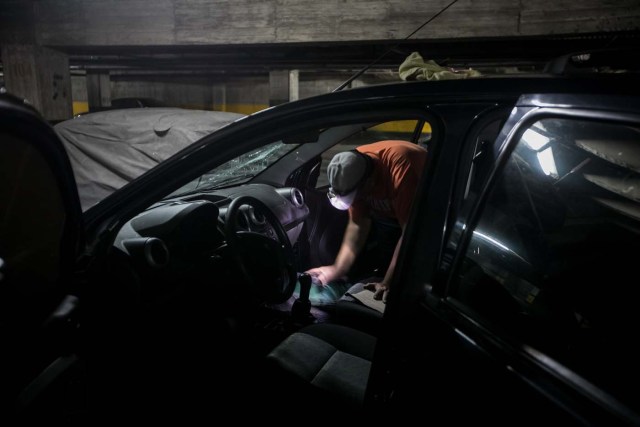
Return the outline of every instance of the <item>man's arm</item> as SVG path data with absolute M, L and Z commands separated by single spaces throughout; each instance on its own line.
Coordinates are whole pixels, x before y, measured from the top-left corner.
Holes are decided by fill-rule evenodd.
M 332 265 L 318 267 L 308 270 L 309 274 L 317 278 L 322 284 L 326 284 L 347 274 L 365 243 L 371 227 L 371 219 L 367 217 L 363 217 L 356 220 L 350 218 L 345 231 L 342 243 L 335 260 Z
M 371 227 L 371 219 L 364 217 L 357 220 L 350 219 L 345 231 L 342 244 L 335 261 L 334 264 L 340 276 L 347 274 L 355 261 L 357 256 L 364 246 Z

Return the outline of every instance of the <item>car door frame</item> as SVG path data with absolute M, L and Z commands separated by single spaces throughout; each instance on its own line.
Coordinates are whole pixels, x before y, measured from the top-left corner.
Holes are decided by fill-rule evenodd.
M 1 390 L 0 413 L 19 420 L 55 419 L 56 414 L 63 417 L 69 414 L 54 401 L 60 396 L 54 391 L 56 386 L 67 387 L 58 381 L 65 376 L 74 368 L 78 367 L 78 342 L 76 333 L 79 320 L 77 316 L 79 287 L 74 274 L 78 255 L 81 253 L 84 240 L 82 215 L 74 177 L 70 163 L 62 144 L 52 129 L 35 110 L 22 100 L 4 93 L 0 97 L 0 128 L 4 134 L 26 143 L 39 154 L 50 170 L 54 180 L 53 185 L 59 192 L 64 218 L 59 239 L 60 256 L 57 265 L 57 278 L 44 292 L 31 292 L 12 301 L 12 310 L 17 310 L 14 317 L 3 322 L 3 329 L 8 335 L 3 342 L 8 349 L 26 352 L 22 357 L 13 358 L 6 355 L 12 351 L 3 351 L 3 358 L 10 359 L 0 361 L 7 375 L 19 377 L 12 390 Z M 28 313 L 29 317 L 21 320 L 21 313 Z M 14 382 L 5 377 L 4 384 Z

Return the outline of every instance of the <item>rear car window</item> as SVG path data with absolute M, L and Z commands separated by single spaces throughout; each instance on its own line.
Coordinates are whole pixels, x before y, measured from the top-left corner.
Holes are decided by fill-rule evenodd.
M 635 393 L 627 385 L 640 379 L 639 352 L 635 337 L 640 321 L 637 314 L 640 289 L 637 285 L 637 264 L 640 252 L 640 129 L 633 126 L 582 119 L 546 118 L 532 124 L 525 130 L 486 199 L 450 289 L 450 295 L 482 323 L 498 331 L 517 345 L 527 345 L 543 352 L 627 403 L 633 403 Z

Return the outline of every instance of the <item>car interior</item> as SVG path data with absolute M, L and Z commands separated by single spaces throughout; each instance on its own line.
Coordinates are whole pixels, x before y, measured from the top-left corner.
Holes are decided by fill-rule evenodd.
M 352 301 L 309 300 L 310 278 L 300 274 L 308 268 L 331 263 L 339 247 L 348 215 L 331 207 L 327 198 L 326 165 L 334 154 L 370 142 L 387 139 L 401 139 L 423 144 L 430 139 L 430 128 L 423 120 L 413 119 L 339 125 L 261 147 L 259 152 L 250 152 L 208 172 L 164 198 L 125 223 L 118 232 L 108 258 L 107 274 L 100 286 L 99 304 L 108 312 L 113 304 L 102 303 L 116 297 L 112 307 L 119 307 L 118 319 L 106 326 L 105 337 L 122 328 L 122 332 L 96 345 L 103 346 L 100 358 L 125 344 L 139 360 L 131 365 L 136 374 L 119 366 L 103 380 L 129 383 L 131 378 L 140 378 L 139 389 L 131 386 L 125 394 L 153 393 L 152 404 L 166 396 L 176 405 L 175 389 L 194 390 L 193 379 L 214 375 L 229 393 L 270 393 L 256 385 L 270 386 L 290 382 L 285 389 L 289 399 L 324 401 L 337 407 L 358 408 L 363 402 L 377 331 L 383 314 Z M 346 284 L 379 274 L 380 265 L 370 262 L 357 262 Z M 380 239 L 371 238 L 361 257 L 366 261 L 376 258 Z M 203 366 L 224 366 L 224 372 L 202 372 Z M 231 175 L 225 167 L 236 162 L 244 169 Z M 187 392 L 177 398 L 186 405 L 194 397 Z M 165 373 L 161 385 L 152 375 L 160 369 Z M 167 364 L 182 363 L 180 370 L 161 369 Z M 340 298 L 347 286 L 333 296 Z M 208 186 L 216 180 L 222 185 Z M 130 325 L 138 325 L 134 334 Z M 299 143 L 312 138 L 312 143 Z
M 47 321 L 57 331 L 54 335 L 63 354 L 20 393 L 26 420 L 80 419 L 98 415 L 116 419 L 124 414 L 152 419 L 174 416 L 200 416 L 211 408 L 211 397 L 222 392 L 227 398 L 214 406 L 217 414 L 235 412 L 237 402 L 249 402 L 258 409 L 272 409 L 286 405 L 326 404 L 338 410 L 361 409 L 382 314 L 352 301 L 337 303 L 347 286 L 330 301 L 309 297 L 310 277 L 302 272 L 311 267 L 331 263 L 337 252 L 347 220 L 347 213 L 332 208 L 327 197 L 326 167 L 333 154 L 378 140 L 401 139 L 427 146 L 432 130 L 423 117 L 395 116 L 385 120 L 354 120 L 289 136 L 262 145 L 196 177 L 106 233 L 113 237 L 100 240 L 106 257 L 81 264 L 83 271 L 69 272 L 56 280 L 78 284 L 76 274 L 86 278 L 85 286 L 74 289 Z M 375 256 L 381 241 L 372 237 L 344 285 L 381 273 Z M 32 228 L 41 236 L 63 225 L 51 223 Z M 88 308 L 82 315 L 82 329 L 77 322 L 78 301 Z M 36 199 L 50 210 L 57 206 L 51 199 Z M 25 301 L 6 313 L 16 313 L 29 303 Z M 24 351 L 37 353 L 37 348 L 31 347 Z M 24 259 L 36 262 L 32 255 Z
M 3 98 L 2 126 L 11 133 L 3 136 L 3 173 L 25 177 L 15 186 L 1 185 L 3 199 L 14 202 L 2 206 L 2 218 L 19 217 L 20 228 L 2 227 L 2 325 L 7 337 L 13 326 L 22 333 L 6 342 L 9 347 L 22 350 L 8 353 L 5 367 L 25 357 L 35 360 L 36 372 L 15 372 L 15 382 L 1 387 L 5 403 L 19 390 L 18 415 L 29 421 L 81 419 L 98 415 L 115 419 L 127 415 L 161 419 L 167 416 L 200 415 L 212 407 L 207 400 L 222 392 L 228 397 L 214 407 L 218 413 L 236 411 L 235 403 L 246 401 L 262 409 L 312 401 L 354 411 L 362 405 L 381 314 L 376 312 L 361 330 L 341 325 L 335 302 L 309 300 L 310 277 L 302 273 L 308 268 L 332 262 L 339 247 L 348 215 L 331 207 L 327 195 L 326 166 L 335 153 L 375 141 L 393 139 L 427 145 L 432 129 L 421 115 L 390 113 L 388 118 L 351 119 L 270 139 L 193 177 L 136 214 L 120 220 L 116 228 L 102 230 L 106 237 L 95 241 L 100 247 L 89 248 L 106 256 L 73 259 L 50 250 L 58 235 L 63 237 L 64 254 L 72 254 L 85 245 L 80 232 L 82 220 L 70 165 L 61 145 L 51 144 L 56 134 L 19 100 Z M 357 263 L 348 282 L 379 274 L 379 264 Z M 363 252 L 363 259 L 376 252 L 379 242 L 372 238 Z M 57 358 L 40 350 L 53 343 Z M 26 277 L 34 271 L 52 277 L 36 278 Z M 51 222 L 40 222 L 40 214 L 48 212 Z M 42 307 L 32 307 L 34 295 Z M 42 283 L 51 283 L 51 290 L 42 289 Z M 27 172 L 32 169 L 42 171 L 42 176 Z M 346 313 L 355 302 L 344 303 Z M 33 290 L 23 286 L 25 282 L 34 284 Z

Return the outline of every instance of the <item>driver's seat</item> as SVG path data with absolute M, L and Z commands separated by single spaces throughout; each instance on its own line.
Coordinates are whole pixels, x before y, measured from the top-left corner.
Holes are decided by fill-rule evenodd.
M 315 396 L 319 395 L 334 403 L 353 409 L 355 403 L 359 408 L 363 403 L 376 341 L 375 337 L 354 329 L 334 324 L 315 324 L 306 327 L 288 337 L 268 355 L 268 360 L 275 364 L 278 369 L 284 371 L 293 382 L 306 388 Z

